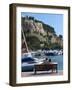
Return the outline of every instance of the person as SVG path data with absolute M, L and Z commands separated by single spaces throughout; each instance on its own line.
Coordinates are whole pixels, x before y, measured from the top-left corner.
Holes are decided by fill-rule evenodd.
M 44 61 L 44 63 L 47 63 L 48 59 L 47 57 Z
M 51 59 L 49 59 L 49 62 L 51 62 Z
M 49 58 L 46 58 L 46 62 L 48 59 Z

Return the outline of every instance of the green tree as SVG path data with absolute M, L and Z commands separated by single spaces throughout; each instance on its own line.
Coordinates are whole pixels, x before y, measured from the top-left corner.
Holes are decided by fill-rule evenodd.
M 41 49 L 40 42 L 40 41 L 37 37 L 33 36 L 27 36 L 26 39 L 27 44 L 30 50 L 36 50 Z
M 61 35 L 59 35 L 59 38 L 62 39 L 64 37 Z

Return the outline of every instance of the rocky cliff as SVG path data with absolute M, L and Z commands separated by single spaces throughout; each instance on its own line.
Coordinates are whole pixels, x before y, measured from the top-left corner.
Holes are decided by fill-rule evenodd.
M 22 29 L 24 34 L 26 38 L 27 44 L 30 50 L 31 49 L 32 50 L 37 49 L 35 50 L 40 49 L 44 49 L 42 48 L 46 49 L 44 48 L 49 49 L 59 49 L 63 48 L 63 42 L 61 34 L 60 36 L 57 36 L 53 27 L 44 23 L 41 21 L 37 20 L 33 17 L 31 17 L 25 16 L 27 17 L 22 17 L 21 21 L 22 23 Z

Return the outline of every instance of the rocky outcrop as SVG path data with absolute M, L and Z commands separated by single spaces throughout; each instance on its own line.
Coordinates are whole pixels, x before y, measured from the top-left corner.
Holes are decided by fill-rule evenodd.
M 44 23 L 41 21 L 37 20 L 33 17 L 27 17 L 29 16 L 25 17 L 22 17 L 22 29 L 27 39 L 29 46 L 30 46 L 29 40 L 31 39 L 29 39 L 30 37 L 33 38 L 31 37 L 35 38 L 35 42 L 38 42 L 39 41 L 40 42 L 36 44 L 39 44 L 39 49 L 41 45 L 44 47 L 46 47 L 47 44 L 48 49 L 50 44 L 51 47 L 52 44 L 52 47 L 49 48 L 51 48 L 53 47 L 53 44 L 57 44 L 58 45 L 62 48 L 63 48 L 63 42 L 62 38 L 61 38 L 58 36 L 57 36 L 53 27 Z M 38 41 L 36 41 L 36 37 L 37 39 Z

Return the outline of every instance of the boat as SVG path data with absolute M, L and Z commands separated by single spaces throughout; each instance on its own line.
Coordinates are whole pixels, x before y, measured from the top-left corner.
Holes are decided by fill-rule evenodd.
M 21 61 L 22 63 L 21 64 L 22 72 L 33 71 L 34 67 L 35 64 L 39 64 L 43 63 L 43 60 L 45 59 L 40 59 L 36 57 L 32 56 L 36 54 L 36 52 L 27 52 L 29 53 L 24 53 L 22 56 Z
M 56 56 L 57 54 L 52 50 L 48 50 L 50 51 L 46 51 L 45 54 L 47 56 Z
M 56 54 L 51 52 L 49 52 L 44 54 L 47 56 L 56 56 Z
M 58 53 L 58 55 L 63 55 L 63 51 L 61 49 Z

